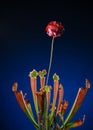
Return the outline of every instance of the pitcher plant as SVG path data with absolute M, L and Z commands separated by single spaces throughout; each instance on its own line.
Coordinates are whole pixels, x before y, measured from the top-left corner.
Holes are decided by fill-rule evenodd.
M 72 106 L 69 113 L 64 117 L 64 115 L 69 103 L 63 98 L 64 94 L 64 88 L 62 84 L 61 82 L 60 84 L 60 79 L 58 75 L 55 73 L 54 72 L 53 79 L 53 86 L 49 85 L 48 82 L 51 68 L 53 55 L 53 50 L 54 42 L 55 38 L 60 37 L 62 34 L 63 36 L 64 28 L 64 27 L 62 23 L 54 21 L 51 21 L 46 27 L 45 29 L 48 36 L 52 37 L 51 49 L 49 66 L 48 71 L 48 73 L 45 69 L 40 71 L 39 72 L 34 69 L 29 73 L 30 83 L 32 94 L 34 106 L 36 113 L 37 118 L 35 118 L 35 115 L 32 110 L 32 107 L 29 100 L 27 99 L 26 98 L 26 94 L 23 94 L 22 90 L 18 90 L 18 83 L 16 82 L 13 84 L 12 89 L 18 102 L 20 106 L 23 111 L 33 124 L 36 129 L 37 130 L 67 130 L 80 126 L 84 123 L 85 119 L 85 115 L 83 115 L 82 119 L 78 119 L 74 121 L 73 122 L 73 118 L 77 112 L 81 105 L 86 95 L 88 90 L 90 87 L 90 83 L 88 79 L 85 80 L 85 87 L 81 87 L 78 91 L 76 97 Z M 39 91 L 36 89 L 38 88 L 37 83 L 37 78 L 41 79 L 40 80 L 40 84 Z M 53 98 L 51 98 L 51 93 L 53 89 Z

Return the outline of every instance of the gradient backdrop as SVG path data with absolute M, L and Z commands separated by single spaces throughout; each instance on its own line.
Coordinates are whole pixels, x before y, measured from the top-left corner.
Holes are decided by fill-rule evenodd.
M 69 101 L 69 106 L 67 112 L 69 111 L 74 100 L 78 90 L 80 86 L 85 86 L 85 79 L 88 78 L 91 83 L 91 89 L 89 90 L 85 99 L 75 118 L 82 118 L 83 114 L 86 114 L 86 119 L 84 125 L 75 129 L 82 130 L 93 130 L 93 14 L 92 3 L 84 1 L 76 0 L 77 1 L 61 0 L 61 2 L 58 0 L 53 2 L 43 1 L 44 2 L 36 1 L 15 3 L 8 3 L 10 2 L 0 4 L 0 100 L 0 130 L 29 130 L 34 129 L 33 125 L 27 118 L 20 108 L 11 89 L 11 87 L 14 82 L 18 82 L 19 86 L 19 89 L 22 89 L 24 93 L 27 92 L 27 97 L 33 105 L 32 98 L 31 94 L 28 73 L 34 69 L 38 71 L 44 69 L 48 69 L 51 42 L 52 38 L 48 37 L 45 31 L 45 26 L 52 20 L 61 21 L 65 27 L 65 31 L 63 36 L 55 39 L 53 58 L 52 67 L 50 75 L 49 84 L 53 85 L 52 76 L 55 72 L 60 76 L 60 82 L 63 84 L 65 92 L 64 98 Z

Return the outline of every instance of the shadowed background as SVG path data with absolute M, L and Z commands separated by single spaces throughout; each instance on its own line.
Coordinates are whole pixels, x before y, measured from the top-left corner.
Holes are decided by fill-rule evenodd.
M 63 36 L 55 39 L 53 57 L 52 68 L 50 73 L 49 84 L 51 85 L 53 84 L 52 75 L 56 72 L 60 77 L 60 82 L 63 84 L 65 92 L 64 98 L 69 101 L 69 106 L 66 114 L 68 113 L 72 105 L 78 90 L 80 86 L 85 86 L 85 79 L 88 78 L 91 83 L 91 88 L 88 92 L 86 97 L 81 107 L 75 117 L 75 119 L 82 118 L 83 114 L 86 114 L 86 119 L 84 125 L 75 129 L 84 130 L 93 130 L 93 99 L 92 101 L 93 95 L 93 45 L 92 47 L 93 41 L 93 14 L 92 3 L 78 0 L 74 1 L 69 1 L 65 0 L 60 2 L 59 0 L 51 2 L 45 1 L 40 3 L 36 1 L 32 2 L 10 3 L 2 3 L 0 6 L 0 100 L 0 130 L 17 130 L 15 129 L 29 130 L 34 129 L 33 125 L 25 115 L 20 108 L 11 89 L 11 87 L 14 82 L 18 82 L 19 86 L 19 89 L 22 89 L 24 93 L 27 93 L 27 97 L 30 101 L 33 104 L 32 97 L 30 89 L 29 78 L 28 76 L 29 72 L 35 69 L 38 71 L 44 69 L 48 70 L 51 42 L 51 38 L 46 35 L 45 29 L 46 25 L 52 20 L 61 21 L 65 27 L 65 31 Z M 32 104 L 32 108 L 34 109 L 33 105 Z

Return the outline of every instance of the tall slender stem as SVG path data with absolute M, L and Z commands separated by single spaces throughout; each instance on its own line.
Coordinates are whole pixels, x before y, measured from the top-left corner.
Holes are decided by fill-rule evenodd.
M 50 59 L 48 71 L 46 82 L 46 86 L 48 83 L 48 82 L 50 71 L 52 62 L 53 52 L 54 39 L 54 36 L 52 39 L 51 48 Z

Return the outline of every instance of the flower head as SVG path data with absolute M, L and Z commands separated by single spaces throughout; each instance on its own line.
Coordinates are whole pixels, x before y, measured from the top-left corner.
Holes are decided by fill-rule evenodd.
M 46 27 L 45 29 L 48 35 L 48 36 L 56 38 L 57 37 L 58 37 L 62 35 L 64 30 L 64 27 L 60 22 L 52 21 L 50 22 L 49 23 Z

